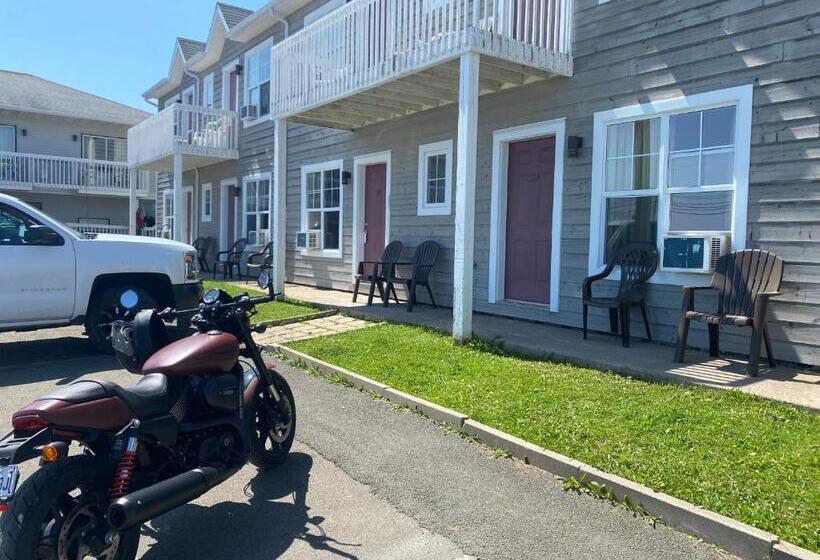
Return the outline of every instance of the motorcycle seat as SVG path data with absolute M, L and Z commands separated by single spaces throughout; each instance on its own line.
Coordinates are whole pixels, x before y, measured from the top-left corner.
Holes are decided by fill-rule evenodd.
M 81 380 L 70 384 L 44 397 L 40 400 L 57 400 L 77 404 L 105 398 L 120 398 L 138 418 L 150 417 L 169 412 L 173 404 L 168 389 L 168 381 L 166 375 L 159 373 L 144 375 L 134 386 L 126 388 L 112 382 L 95 380 Z

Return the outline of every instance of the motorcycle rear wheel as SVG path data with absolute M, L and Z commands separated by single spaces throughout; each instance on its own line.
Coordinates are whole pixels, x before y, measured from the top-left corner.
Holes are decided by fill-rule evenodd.
M 44 466 L 22 483 L 9 505 L 8 511 L 0 516 L 0 560 L 78 560 L 82 558 L 96 558 L 100 560 L 133 560 L 136 556 L 140 534 L 138 527 L 121 534 L 117 543 L 97 545 L 97 552 L 90 551 L 84 532 L 97 535 L 105 533 L 104 508 L 107 504 L 108 487 L 111 481 L 112 469 L 95 458 L 88 456 L 74 456 Z M 92 530 L 95 523 L 99 531 Z
M 280 408 L 269 393 L 265 390 L 261 390 L 256 397 L 254 412 L 250 420 L 253 424 L 250 428 L 251 451 L 249 460 L 252 464 L 261 469 L 269 469 L 280 465 L 286 460 L 292 446 L 295 434 L 296 422 L 296 408 L 294 398 L 290 387 L 283 378 L 277 377 L 276 388 L 283 400 L 284 407 L 287 411 L 287 416 L 281 413 Z

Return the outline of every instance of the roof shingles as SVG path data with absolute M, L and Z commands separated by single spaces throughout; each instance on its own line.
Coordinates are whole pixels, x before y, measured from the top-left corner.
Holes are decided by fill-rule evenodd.
M 203 42 L 179 37 L 177 41 L 180 47 L 184 60 L 187 61 L 192 57 L 205 50 L 206 44 Z
M 231 29 L 247 17 L 253 13 L 253 11 L 223 3 L 218 2 L 217 7 L 220 11 L 229 30 Z

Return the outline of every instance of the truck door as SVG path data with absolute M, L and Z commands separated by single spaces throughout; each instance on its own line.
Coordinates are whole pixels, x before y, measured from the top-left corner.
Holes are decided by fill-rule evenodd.
M 29 228 L 44 225 L 21 209 L 0 201 L 0 274 L 0 326 L 19 326 L 65 322 L 71 319 L 74 310 L 75 290 L 75 260 L 73 240 L 67 233 L 57 230 L 54 238 L 45 243 L 41 238 L 36 245 Z

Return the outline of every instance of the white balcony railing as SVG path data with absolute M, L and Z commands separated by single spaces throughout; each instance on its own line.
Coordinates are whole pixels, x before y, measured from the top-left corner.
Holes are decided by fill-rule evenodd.
M 0 152 L 0 186 L 13 188 L 53 190 L 68 190 L 91 194 L 129 194 L 129 171 L 127 163 L 13 152 Z M 155 174 L 145 171 L 137 174 L 137 192 L 139 196 L 146 196 L 155 186 Z
M 198 106 L 175 103 L 128 130 L 128 164 L 133 167 L 151 163 L 176 153 L 234 159 L 238 157 L 238 119 L 237 112 Z
M 84 234 L 93 235 L 102 233 L 111 234 L 120 234 L 127 235 L 129 232 L 129 226 L 125 225 L 101 224 L 91 223 L 66 223 L 65 225 L 80 233 Z M 157 237 L 157 227 L 146 227 L 141 230 L 140 235 L 147 237 Z
M 563 75 L 571 75 L 571 16 L 572 0 L 353 0 L 336 11 L 272 47 L 272 113 L 274 118 L 292 115 L 437 64 L 470 50 Z

